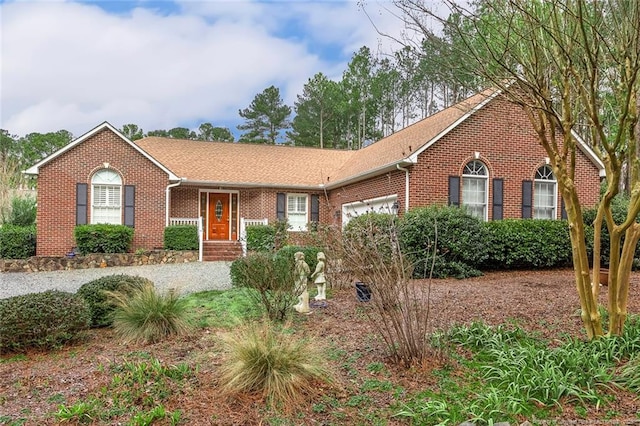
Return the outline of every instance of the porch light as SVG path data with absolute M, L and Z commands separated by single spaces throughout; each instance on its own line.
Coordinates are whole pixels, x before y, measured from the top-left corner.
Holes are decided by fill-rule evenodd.
M 392 208 L 392 212 L 396 215 L 398 214 L 399 209 L 399 205 L 398 201 L 394 201 L 391 207 Z

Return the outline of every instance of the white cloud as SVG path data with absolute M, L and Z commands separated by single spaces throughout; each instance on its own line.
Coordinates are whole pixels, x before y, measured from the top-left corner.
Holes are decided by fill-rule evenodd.
M 380 37 L 355 2 L 311 2 L 255 3 L 246 1 L 198 2 L 185 1 L 178 4 L 179 13 L 169 14 L 151 9 L 138 8 L 126 13 L 111 14 L 95 5 L 85 3 L 25 1 L 0 4 L 2 48 L 0 127 L 18 135 L 67 129 L 77 136 L 106 120 L 118 128 L 127 123 L 136 123 L 145 130 L 195 125 L 204 120 L 234 128 L 239 121 L 238 110 L 247 107 L 254 96 L 272 84 L 280 88 L 285 102 L 291 105 L 307 80 L 319 71 L 338 78 L 353 53 L 366 43 L 375 53 Z M 401 24 L 389 15 L 375 15 L 386 28 L 397 31 Z

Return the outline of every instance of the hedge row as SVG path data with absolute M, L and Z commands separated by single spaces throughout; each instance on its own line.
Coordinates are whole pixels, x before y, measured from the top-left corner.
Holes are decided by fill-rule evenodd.
M 75 239 L 78 250 L 81 254 L 102 253 L 125 253 L 129 251 L 133 237 L 134 229 L 123 225 L 103 224 L 92 224 L 90 225 L 80 225 L 75 227 L 74 232 Z
M 434 263 L 433 278 L 439 278 L 451 276 L 461 278 L 479 275 L 483 270 L 557 268 L 572 266 L 572 251 L 567 220 L 513 219 L 484 222 L 468 215 L 464 209 L 444 206 L 431 206 L 411 210 L 401 218 L 380 214 L 367 214 L 350 221 L 345 231 L 345 238 L 355 238 L 364 233 L 371 239 L 371 229 L 387 233 L 391 226 L 395 227 L 404 252 L 414 264 L 414 278 L 428 277 Z M 587 210 L 584 215 L 587 237 L 587 251 L 591 256 L 593 229 L 589 226 L 593 221 L 595 211 Z M 609 253 L 608 236 L 605 230 L 602 241 L 602 264 L 607 265 Z M 614 219 L 619 223 L 626 213 L 625 203 L 619 203 L 614 206 Z M 388 248 L 381 246 L 378 251 L 384 252 Z
M 6 224 L 0 227 L 0 258 L 11 259 L 20 259 L 30 257 L 36 255 L 36 230 L 35 226 L 19 226 Z

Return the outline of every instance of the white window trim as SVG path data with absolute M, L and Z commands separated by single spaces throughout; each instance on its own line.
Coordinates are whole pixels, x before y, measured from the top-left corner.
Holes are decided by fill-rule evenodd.
M 286 215 L 288 222 L 289 226 L 289 230 L 293 232 L 300 232 L 307 231 L 308 227 L 309 219 L 309 194 L 301 193 L 286 193 Z M 290 197 L 305 198 L 304 207 L 305 208 L 304 212 L 290 212 Z M 297 219 L 295 224 L 292 223 L 290 217 L 291 214 L 301 217 L 304 215 L 304 223 L 302 223 Z
M 92 176 L 91 183 L 91 224 L 95 224 L 104 223 L 109 224 L 122 225 L 123 201 L 123 186 L 121 176 L 115 171 L 108 169 L 100 169 Z M 119 193 L 118 196 L 118 205 L 114 206 L 107 205 L 98 207 L 95 200 L 97 187 L 104 187 L 113 190 L 117 189 Z M 113 214 L 109 214 L 112 220 L 104 221 L 97 221 L 98 216 L 97 212 L 102 211 L 111 210 Z M 100 179 L 100 174 L 104 174 L 104 172 L 108 172 L 111 176 L 115 178 L 110 181 Z
M 488 222 L 489 198 L 489 190 L 488 186 L 489 178 L 489 172 L 487 166 L 482 161 L 478 160 L 471 160 L 465 164 L 465 169 L 468 163 L 474 162 L 478 162 L 483 165 L 486 175 L 480 175 L 462 174 L 461 191 L 461 205 L 466 206 L 471 204 L 465 203 L 464 190 L 464 185 L 465 179 L 484 180 L 484 214 L 483 220 Z
M 551 206 L 552 210 L 552 215 L 551 219 L 558 219 L 558 185 L 555 176 L 551 170 L 553 179 L 541 179 L 537 177 L 539 170 L 549 166 L 542 166 L 536 170 L 536 178 L 534 179 L 532 215 L 532 218 L 537 219 L 549 219 L 545 217 L 545 218 L 536 217 L 536 212 L 537 208 L 539 208 L 536 204 L 536 188 L 538 183 L 542 183 L 553 184 L 553 205 Z M 547 208 L 550 206 L 545 206 L 543 207 Z

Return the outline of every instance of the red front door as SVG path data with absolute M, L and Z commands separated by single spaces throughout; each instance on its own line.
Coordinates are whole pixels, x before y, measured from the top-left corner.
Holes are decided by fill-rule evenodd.
M 229 240 L 229 235 L 230 218 L 229 213 L 229 194 L 225 194 L 209 193 L 208 208 L 209 208 L 208 235 L 210 240 Z

